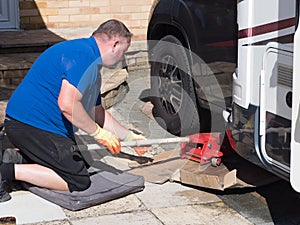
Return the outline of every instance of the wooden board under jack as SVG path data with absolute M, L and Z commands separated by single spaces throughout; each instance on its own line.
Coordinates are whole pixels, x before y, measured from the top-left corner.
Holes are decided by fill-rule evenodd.
M 210 165 L 200 167 L 198 162 L 196 162 L 186 159 L 182 159 L 180 156 L 180 150 L 171 150 L 173 151 L 163 153 L 153 157 L 153 161 L 144 165 L 133 164 L 134 168 L 129 172 L 131 173 L 143 176 L 147 182 L 161 184 L 170 180 L 174 180 L 185 184 L 222 191 L 229 188 L 239 188 L 260 186 L 272 183 L 278 180 L 278 178 L 270 173 L 252 164 L 235 154 L 224 157 L 220 166 L 218 167 L 213 167 Z

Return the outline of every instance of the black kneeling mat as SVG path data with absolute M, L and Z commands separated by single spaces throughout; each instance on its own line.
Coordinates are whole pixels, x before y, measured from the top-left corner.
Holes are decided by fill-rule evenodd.
M 93 206 L 134 193 L 144 190 L 144 177 L 117 170 L 111 170 L 105 171 L 99 171 L 91 176 L 91 186 L 87 190 L 79 192 L 75 191 L 74 192 L 49 190 L 50 189 L 42 188 L 25 183 L 23 184 L 26 189 L 35 194 L 41 197 L 62 207 L 70 210 L 75 211 L 87 208 Z

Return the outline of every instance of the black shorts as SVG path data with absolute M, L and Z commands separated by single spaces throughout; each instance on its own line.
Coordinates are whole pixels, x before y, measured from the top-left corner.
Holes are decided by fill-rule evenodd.
M 73 150 L 76 143 L 73 139 L 59 135 L 36 128 L 25 124 L 10 118 L 6 118 L 4 125 L 7 136 L 11 143 L 16 147 L 20 149 L 20 153 L 25 157 L 27 161 L 44 166 L 53 170 L 63 179 L 67 182 L 70 191 L 81 191 L 87 189 L 90 185 L 90 176 L 87 170 L 86 164 L 80 152 Z

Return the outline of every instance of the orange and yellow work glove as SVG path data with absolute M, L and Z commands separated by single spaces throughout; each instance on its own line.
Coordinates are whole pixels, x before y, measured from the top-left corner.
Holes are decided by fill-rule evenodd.
M 97 129 L 94 133 L 90 134 L 96 141 L 107 147 L 112 154 L 116 154 L 120 153 L 121 148 L 120 143 L 120 141 L 118 137 L 109 131 L 106 130 L 101 128 L 98 124 L 96 124 L 97 128 Z
M 142 135 L 137 134 L 131 131 L 130 131 L 124 139 L 124 141 L 142 140 L 146 140 L 146 138 Z M 143 147 L 133 147 L 136 153 L 140 156 L 141 156 L 152 149 L 153 148 L 145 146 Z

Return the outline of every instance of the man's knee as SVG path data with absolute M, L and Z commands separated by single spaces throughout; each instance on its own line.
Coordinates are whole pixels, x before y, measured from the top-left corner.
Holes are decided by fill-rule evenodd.
M 68 184 L 70 192 L 77 191 L 83 191 L 89 188 L 91 184 L 91 181 L 89 176 L 83 176 L 78 179 L 74 179 L 72 182 Z

